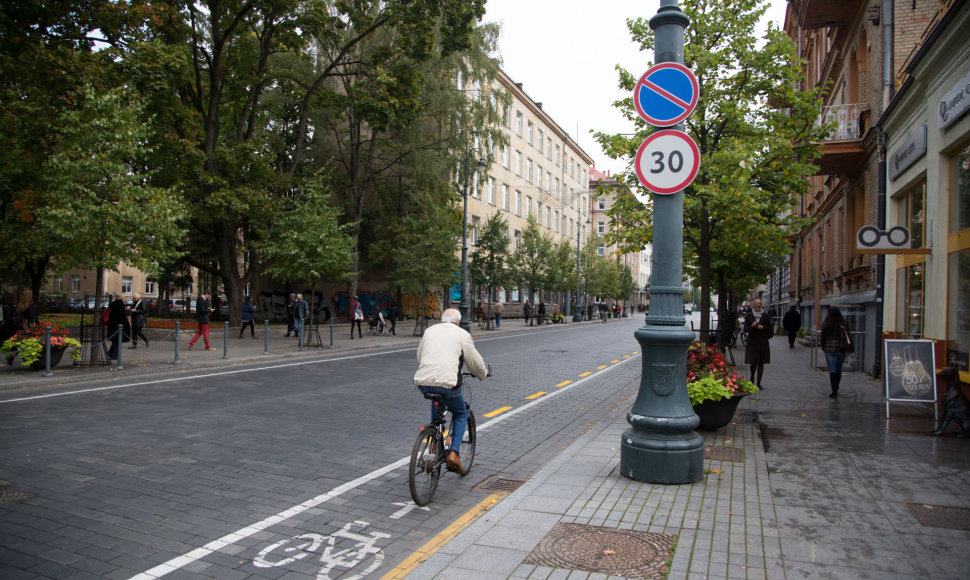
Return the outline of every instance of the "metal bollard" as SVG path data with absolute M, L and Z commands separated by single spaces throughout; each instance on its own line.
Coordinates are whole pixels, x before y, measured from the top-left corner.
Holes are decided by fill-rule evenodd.
M 268 342 L 269 332 L 269 323 L 268 319 L 264 321 L 264 356 L 269 354 Z
M 229 322 L 224 320 L 224 345 L 223 360 L 228 358 L 227 352 L 228 354 L 228 346 L 229 326 Z
M 302 352 L 304 348 L 304 339 L 306 332 L 307 324 L 305 319 L 301 326 L 301 331 L 299 335 L 299 343 L 298 350 Z
M 330 338 L 330 348 L 334 348 L 334 325 L 333 327 L 334 321 L 334 317 L 332 313 L 329 320 Z
M 176 320 L 175 325 L 175 341 L 174 360 L 174 364 L 179 364 L 179 342 L 180 322 Z
M 124 370 L 123 363 L 123 324 L 118 324 L 117 333 L 118 338 L 117 345 L 118 343 L 117 356 L 117 370 Z
M 51 356 L 50 352 L 51 344 L 51 324 L 48 322 L 45 326 L 45 344 L 44 348 L 45 354 L 45 372 L 43 376 L 48 377 L 53 376 L 51 370 Z

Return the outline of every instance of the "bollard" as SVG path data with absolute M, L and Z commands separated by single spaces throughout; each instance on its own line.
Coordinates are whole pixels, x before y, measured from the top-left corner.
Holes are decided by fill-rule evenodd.
M 224 345 L 223 360 L 228 358 L 227 352 L 228 354 L 228 345 L 229 325 L 229 321 L 224 321 Z
M 298 350 L 302 352 L 304 348 L 304 337 L 306 332 L 307 324 L 305 319 L 301 326 L 301 331 L 299 335 L 299 341 Z
M 268 342 L 269 332 L 269 323 L 268 319 L 264 321 L 264 356 L 269 354 Z
M 330 348 L 334 348 L 334 328 L 333 324 L 334 317 L 332 313 L 329 320 L 330 338 Z
M 179 364 L 179 342 L 180 322 L 176 320 L 175 325 L 175 341 L 174 360 L 174 364 Z
M 51 370 L 51 356 L 50 352 L 51 344 L 51 324 L 48 322 L 45 326 L 45 344 L 44 348 L 45 352 L 45 372 L 43 376 L 48 377 L 53 376 Z
M 117 334 L 118 338 L 117 359 L 117 370 L 124 370 L 123 363 L 123 335 L 123 324 L 118 324 Z

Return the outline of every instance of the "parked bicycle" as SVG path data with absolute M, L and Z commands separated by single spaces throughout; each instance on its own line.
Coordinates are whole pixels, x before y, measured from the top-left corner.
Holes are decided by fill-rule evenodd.
M 408 479 L 411 496 L 417 505 L 424 506 L 431 502 L 441 476 L 442 467 L 447 468 L 445 459 L 449 451 L 451 442 L 450 434 L 453 433 L 453 416 L 448 411 L 442 395 L 428 392 L 424 397 L 432 401 L 436 410 L 433 421 L 421 427 L 413 446 L 409 462 Z M 468 381 L 463 381 L 463 395 L 468 416 L 466 429 L 461 442 L 460 451 L 461 463 L 464 468 L 464 476 L 470 472 L 474 459 L 477 439 L 475 418 L 470 406 L 471 396 L 471 388 Z M 471 372 L 462 372 L 462 377 L 474 377 Z

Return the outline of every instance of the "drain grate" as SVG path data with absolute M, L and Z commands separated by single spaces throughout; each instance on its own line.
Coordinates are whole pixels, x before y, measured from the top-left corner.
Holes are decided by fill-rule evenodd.
M 516 490 L 524 484 L 526 480 L 504 478 L 499 476 L 491 476 L 477 486 L 478 489 L 488 491 L 512 492 Z
M 970 531 L 970 509 L 965 508 L 933 505 L 925 504 L 905 503 L 906 508 L 917 520 L 922 526 Z
M 757 410 L 738 410 L 735 414 L 735 422 L 759 422 L 759 415 Z
M 31 494 L 9 485 L 0 485 L 0 504 L 4 504 L 12 502 L 21 501 L 31 496 Z
M 603 527 L 563 523 L 558 523 L 540 542 L 525 560 L 526 564 L 576 570 L 634 579 L 664 580 L 669 569 L 677 536 L 630 530 L 620 530 Z
M 707 446 L 705 449 L 705 459 L 726 461 L 743 462 L 743 453 L 741 448 L 720 446 Z

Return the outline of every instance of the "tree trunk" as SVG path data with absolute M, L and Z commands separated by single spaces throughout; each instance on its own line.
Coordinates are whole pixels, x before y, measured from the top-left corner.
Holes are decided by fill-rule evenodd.
M 224 221 L 216 226 L 216 243 L 217 259 L 219 267 L 219 274 L 225 286 L 227 299 L 229 303 L 229 318 L 231 327 L 241 327 L 241 306 L 244 287 L 244 277 L 240 273 L 239 269 L 241 265 L 238 258 L 236 232 L 235 225 Z
M 94 315 L 94 320 L 92 320 L 92 326 L 96 327 L 101 325 L 101 313 L 102 293 L 104 273 L 104 268 L 99 266 L 96 270 L 96 277 L 95 300 L 93 308 Z M 90 348 L 90 363 L 93 367 L 98 364 L 98 349 Z

